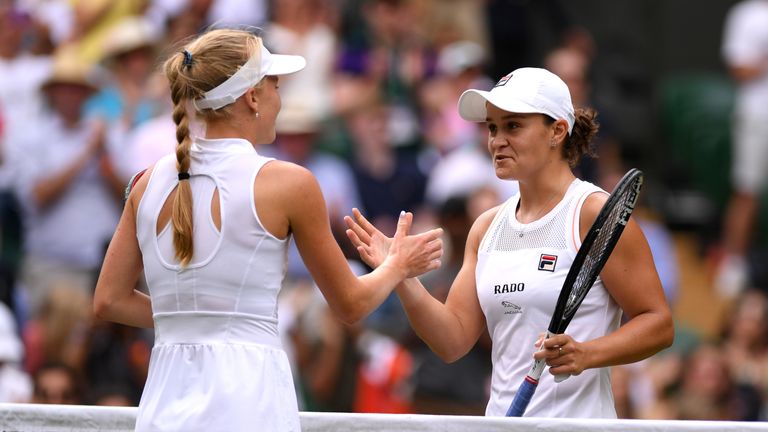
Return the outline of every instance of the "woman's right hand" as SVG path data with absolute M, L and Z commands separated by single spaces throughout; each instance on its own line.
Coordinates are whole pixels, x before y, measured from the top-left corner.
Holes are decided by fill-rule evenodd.
M 393 238 L 387 237 L 365 218 L 357 209 L 353 209 L 354 220 L 351 216 L 344 217 L 348 227 L 346 233 L 365 263 L 373 268 L 390 263 L 405 273 L 405 277 L 415 277 L 439 267 L 441 263 L 440 259 L 442 255 L 442 241 L 440 237 L 443 231 L 439 228 L 415 235 L 407 235 L 413 219 L 413 214 L 409 212 L 402 212 L 399 218 L 396 232 Z

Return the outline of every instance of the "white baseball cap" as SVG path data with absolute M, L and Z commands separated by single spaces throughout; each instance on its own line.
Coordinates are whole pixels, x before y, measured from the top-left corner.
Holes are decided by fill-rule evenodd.
M 477 122 L 484 122 L 487 118 L 486 102 L 506 111 L 516 113 L 538 113 L 548 115 L 556 120 L 563 119 L 568 123 L 568 132 L 571 134 L 575 120 L 574 110 L 568 87 L 557 75 L 545 69 L 539 68 L 519 68 L 500 79 L 490 91 L 484 91 L 473 89 L 466 90 L 461 96 L 458 103 L 459 114 L 465 120 Z
M 193 104 L 198 111 L 204 109 L 218 109 L 234 102 L 250 88 L 254 86 L 266 76 L 272 76 L 289 74 L 302 70 L 306 65 L 305 57 L 294 55 L 279 55 L 270 53 L 262 43 L 259 55 L 254 55 L 236 72 L 220 85 L 205 93 L 202 98 L 193 100 Z

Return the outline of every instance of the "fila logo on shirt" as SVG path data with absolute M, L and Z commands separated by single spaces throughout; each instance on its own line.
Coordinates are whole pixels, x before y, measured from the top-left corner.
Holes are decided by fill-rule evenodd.
M 554 272 L 556 265 L 558 257 L 557 255 L 546 254 L 542 254 L 539 261 L 538 268 L 539 271 L 545 271 Z

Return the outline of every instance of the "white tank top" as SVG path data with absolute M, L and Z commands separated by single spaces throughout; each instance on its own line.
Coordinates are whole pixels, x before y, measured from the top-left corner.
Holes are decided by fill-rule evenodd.
M 518 223 L 515 213 L 521 195 L 515 195 L 502 205 L 479 246 L 476 276 L 477 293 L 493 343 L 492 350 L 493 371 L 490 398 L 486 411 L 488 416 L 504 416 L 533 361 L 534 343 L 542 332 L 546 331 L 562 285 L 580 245 L 579 221 L 582 205 L 589 194 L 604 191 L 590 183 L 577 179 L 571 184 L 564 197 L 551 211 L 540 219 L 528 224 Z M 524 416 L 562 417 L 616 418 L 608 367 L 587 370 L 558 384 L 546 368 Z M 620 323 L 621 311 L 598 278 L 566 330 L 575 340 L 583 342 L 600 337 L 617 329 Z
M 253 187 L 257 175 L 264 164 L 273 160 L 259 155 L 248 141 L 240 139 L 222 139 L 218 140 L 196 139 L 191 148 L 190 180 L 193 196 L 194 255 L 189 265 L 181 270 L 175 257 L 170 222 L 158 235 L 156 226 L 160 210 L 169 195 L 178 184 L 175 155 L 168 155 L 157 162 L 138 208 L 137 231 L 156 324 L 156 338 L 162 338 L 165 324 L 175 316 L 204 315 L 230 316 L 233 321 L 248 321 L 248 327 L 257 331 L 242 332 L 254 342 L 280 346 L 277 327 L 277 298 L 286 270 L 288 239 L 277 239 L 263 227 L 255 210 Z M 221 229 L 217 229 L 211 214 L 211 202 L 217 189 L 219 193 Z M 219 329 L 233 335 L 242 333 Z M 233 323 L 225 325 L 235 328 Z

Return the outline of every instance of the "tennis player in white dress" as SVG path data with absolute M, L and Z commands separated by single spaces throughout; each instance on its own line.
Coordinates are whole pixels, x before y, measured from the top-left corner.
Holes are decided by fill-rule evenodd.
M 333 311 L 344 321 L 354 322 L 377 307 L 400 281 L 438 267 L 442 249 L 439 229 L 416 235 L 406 235 L 413 215 L 404 212 L 399 221 L 394 256 L 372 273 L 359 277 L 353 275 L 330 231 L 325 205 L 315 178 L 302 167 L 260 156 L 253 145 L 273 142 L 275 136 L 274 125 L 280 106 L 277 76 L 301 70 L 306 62 L 301 57 L 272 55 L 255 35 L 241 30 L 212 30 L 202 35 L 164 63 L 170 83 L 178 141 L 177 153 L 164 157 L 131 184 L 123 216 L 110 245 L 96 289 L 94 307 L 98 317 L 130 325 L 155 328 L 155 338 L 146 385 L 138 408 L 137 431 L 300 431 L 297 402 L 289 364 L 278 334 L 277 298 L 286 270 L 287 247 L 292 235 L 310 271 Z M 191 107 L 205 124 L 206 137 L 190 137 L 188 111 Z M 149 290 L 149 297 L 135 288 L 143 269 Z

